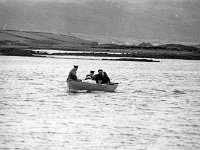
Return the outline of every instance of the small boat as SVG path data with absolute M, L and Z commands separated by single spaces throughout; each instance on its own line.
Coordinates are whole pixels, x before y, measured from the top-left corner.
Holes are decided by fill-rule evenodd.
M 118 84 L 118 83 L 101 84 L 100 84 L 85 82 L 80 82 L 72 80 L 67 82 L 69 91 L 72 91 L 70 92 L 75 91 L 83 90 L 90 91 L 102 91 L 111 92 L 115 92 L 113 91 L 117 88 Z

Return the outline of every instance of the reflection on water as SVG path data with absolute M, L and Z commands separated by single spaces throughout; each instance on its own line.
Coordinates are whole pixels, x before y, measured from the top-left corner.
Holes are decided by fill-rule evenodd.
M 200 72 L 199 61 L 169 60 L 163 60 L 159 63 L 133 62 L 121 62 L 94 60 L 39 58 L 17 57 L 10 57 L 0 56 L 0 63 L 0 149 L 47 149 L 53 150 L 57 149 L 100 150 L 108 149 L 109 150 L 130 150 L 134 149 L 139 150 L 143 149 L 154 150 L 177 150 L 200 149 L 200 86 Z M 90 92 L 68 93 L 65 80 L 67 75 L 73 64 L 79 64 L 78 76 L 83 79 L 90 70 L 104 69 L 111 78 L 113 82 L 120 82 L 118 88 L 115 93 L 97 92 Z

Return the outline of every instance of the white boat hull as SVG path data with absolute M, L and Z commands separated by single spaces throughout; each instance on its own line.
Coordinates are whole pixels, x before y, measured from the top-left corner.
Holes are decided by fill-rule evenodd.
M 118 84 L 119 83 L 103 84 L 90 83 L 86 82 L 79 82 L 71 80 L 72 81 L 69 81 L 67 82 L 69 91 L 87 90 L 88 91 L 101 91 L 112 92 L 117 88 Z

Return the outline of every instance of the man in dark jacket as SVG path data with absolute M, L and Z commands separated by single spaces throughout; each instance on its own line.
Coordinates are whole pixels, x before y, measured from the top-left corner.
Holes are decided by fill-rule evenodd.
M 107 73 L 102 71 L 104 70 L 100 69 L 98 70 L 98 74 L 95 75 L 93 79 L 96 80 L 96 83 L 105 84 L 106 83 L 110 83 L 110 80 L 107 74 L 105 74 Z

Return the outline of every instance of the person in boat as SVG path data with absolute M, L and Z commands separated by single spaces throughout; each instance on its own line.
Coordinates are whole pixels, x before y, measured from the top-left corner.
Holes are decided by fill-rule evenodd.
M 110 79 L 107 74 L 106 72 L 105 72 L 101 69 L 99 69 L 98 71 L 98 75 L 97 73 L 93 78 L 96 82 L 97 83 L 103 84 L 110 83 Z
M 67 80 L 68 81 L 72 80 L 76 81 L 80 81 L 79 82 L 83 80 L 78 79 L 76 75 L 77 69 L 78 71 L 78 67 L 79 66 L 75 65 L 74 66 L 69 73 Z
M 86 75 L 85 80 L 92 79 L 94 75 L 94 72 L 96 71 L 91 71 L 89 72 L 91 73 Z

